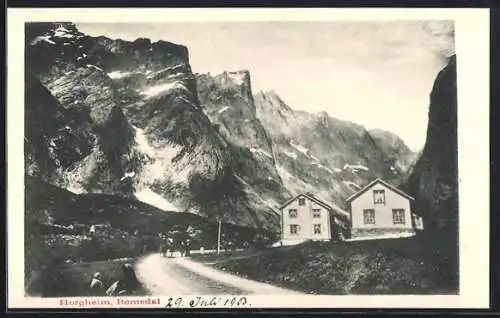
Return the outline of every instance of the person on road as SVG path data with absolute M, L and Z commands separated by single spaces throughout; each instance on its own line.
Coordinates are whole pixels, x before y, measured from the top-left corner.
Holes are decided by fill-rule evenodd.
M 190 257 L 191 249 L 191 244 L 190 239 L 187 239 L 185 245 L 185 255 L 186 257 Z
M 106 291 L 106 295 L 111 296 L 116 296 L 125 295 L 127 292 L 124 280 L 117 280 L 119 281 L 115 281 Z
M 93 276 L 93 277 L 90 284 L 91 295 L 94 296 L 100 296 L 102 293 L 103 288 L 103 284 L 101 280 L 101 274 L 98 272 L 96 272 Z
M 162 257 L 166 257 L 167 250 L 166 245 L 167 244 L 161 243 L 160 246 L 160 252 L 162 256 Z

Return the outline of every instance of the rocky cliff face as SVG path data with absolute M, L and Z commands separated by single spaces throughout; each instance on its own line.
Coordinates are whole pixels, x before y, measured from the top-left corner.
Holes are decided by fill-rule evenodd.
M 406 185 L 408 190 L 415 196 L 415 212 L 422 215 L 427 228 L 440 228 L 448 226 L 456 227 L 458 223 L 458 163 L 457 140 L 457 95 L 456 72 L 456 57 L 452 55 L 447 66 L 439 72 L 434 83 L 430 96 L 429 118 L 426 143 L 420 157 L 416 163 Z
M 238 71 L 236 72 L 227 72 L 214 76 L 203 74 L 197 74 L 197 86 L 199 99 L 204 111 L 217 128 L 220 133 L 231 142 L 231 151 L 233 159 L 232 172 L 246 185 L 246 190 L 256 203 L 272 207 L 277 210 L 283 201 L 292 194 L 284 187 L 276 166 L 272 142 L 261 122 L 258 118 L 252 92 L 250 75 L 248 71 Z
M 364 127 L 355 124 L 330 117 L 327 113 L 311 114 L 299 111 L 294 111 L 273 91 L 256 93 L 255 100 L 257 111 L 257 116 L 261 121 L 271 137 L 277 169 L 286 188 L 295 193 L 306 191 L 311 191 L 342 207 L 346 198 L 375 178 L 379 177 L 398 184 L 405 173 L 395 162 Z
M 401 172 L 408 172 L 413 166 L 417 158 L 418 154 L 414 153 L 398 136 L 393 133 L 379 129 L 373 129 L 368 132 L 373 138 L 377 144 L 390 160 L 393 166 L 398 168 Z
M 285 199 L 300 192 L 312 192 L 333 204 L 343 205 L 344 199 L 377 176 L 398 184 L 405 174 L 405 161 L 397 156 L 406 154 L 405 145 L 392 138 L 371 133 L 361 126 L 332 118 L 327 113 L 313 114 L 294 111 L 273 92 L 253 94 L 249 71 L 224 72 L 216 76 L 192 73 L 186 47 L 163 41 L 153 43 L 147 39 L 138 39 L 132 42 L 101 37 L 91 37 L 82 33 L 71 23 L 38 23 L 26 26 L 26 95 L 26 174 L 75 193 L 102 193 L 137 199 L 167 211 L 187 211 L 214 219 L 221 218 L 230 222 L 254 227 L 275 228 L 279 225 L 276 210 Z
M 247 185 L 232 169 L 236 164 L 235 153 L 240 147 L 223 136 L 205 114 L 199 104 L 195 78 L 190 69 L 187 49 L 183 46 L 161 41 L 153 43 L 147 39 L 139 39 L 133 42 L 88 36 L 79 32 L 72 23 L 46 23 L 27 26 L 26 68 L 31 75 L 27 77 L 38 86 L 38 91 L 26 89 L 33 97 L 26 107 L 42 113 L 41 109 L 50 109 L 53 117 L 59 118 L 62 126 L 79 138 L 81 144 L 63 165 L 56 154 L 43 153 L 58 138 L 63 143 L 55 147 L 61 152 L 71 147 L 69 139 L 48 123 L 40 125 L 38 120 L 28 120 L 33 141 L 27 149 L 27 174 L 47 181 L 77 193 L 104 193 L 132 196 L 167 210 L 188 211 L 213 218 L 223 215 L 226 220 L 251 226 L 275 227 L 277 223 L 277 216 L 271 207 L 248 194 Z M 46 145 L 35 139 L 41 130 L 47 130 Z M 39 93 L 46 97 L 39 103 Z M 251 151 L 247 157 L 253 158 Z
M 396 149 L 402 148 L 401 153 L 408 149 L 404 143 L 394 144 L 384 136 L 375 139 L 364 127 L 332 118 L 325 113 L 316 114 L 294 111 L 274 92 L 260 92 L 252 96 L 250 73 L 247 71 L 224 72 L 217 75 L 197 74 L 197 89 L 201 104 L 209 118 L 217 125 L 222 134 L 240 148 L 240 154 L 234 157 L 240 159 L 233 169 L 246 183 L 266 201 L 277 206 L 287 198 L 301 192 L 311 192 L 334 205 L 345 208 L 343 200 L 376 177 L 380 177 L 396 182 L 400 182 L 407 169 L 399 164 Z M 254 157 L 244 156 L 245 151 L 253 153 Z

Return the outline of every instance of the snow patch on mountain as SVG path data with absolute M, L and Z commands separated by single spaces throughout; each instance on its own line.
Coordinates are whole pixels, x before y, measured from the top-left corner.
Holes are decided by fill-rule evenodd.
M 259 148 L 250 148 L 250 151 L 253 153 L 259 153 L 264 155 L 272 159 L 273 157 L 273 156 L 264 150 Z
M 300 152 L 306 156 L 311 158 L 314 160 L 319 162 L 320 161 L 318 158 L 311 154 L 310 150 L 309 149 L 305 147 L 295 143 L 291 141 L 290 140 L 290 145 Z
M 167 144 L 157 148 L 152 146 L 147 137 L 142 129 L 132 126 L 135 130 L 135 141 L 137 150 L 145 155 L 150 159 L 149 163 L 145 164 L 142 169 L 141 178 L 145 183 L 157 180 L 161 180 L 172 174 L 172 159 L 176 157 L 181 151 L 182 147 L 177 145 Z M 178 182 L 186 182 L 187 178 L 184 170 L 175 174 L 177 176 L 171 181 Z
M 369 168 L 363 165 L 358 164 L 356 165 L 345 164 L 343 168 L 345 170 L 350 169 L 348 170 L 353 170 L 353 172 L 358 171 L 356 170 L 361 170 L 368 171 L 369 169 Z
M 172 203 L 166 199 L 162 196 L 154 192 L 148 188 L 143 188 L 134 194 L 138 200 L 156 207 L 163 210 L 168 211 L 180 212 L 180 209 L 178 208 Z
M 49 35 L 45 35 L 43 36 L 38 36 L 34 39 L 32 40 L 31 45 L 34 45 L 42 41 L 46 42 L 50 44 L 56 44 L 55 42 L 51 40 Z
M 183 64 L 178 64 L 173 66 L 172 66 L 153 72 L 149 71 L 145 74 L 149 75 L 147 77 L 147 79 L 153 79 L 156 77 L 161 75 L 162 74 L 171 72 L 177 69 L 185 67 L 185 65 Z M 176 72 L 178 73 L 174 75 L 176 75 L 185 74 L 181 72 Z M 168 76 L 171 77 L 172 75 Z
M 320 160 L 316 157 L 312 155 L 309 156 L 314 160 L 319 162 Z
M 283 153 L 289 157 L 295 160 L 297 159 L 297 154 L 286 150 L 284 150 Z
M 107 74 L 111 79 L 120 79 L 130 75 L 132 73 L 130 72 L 114 71 Z
M 63 26 L 60 26 L 55 30 L 54 35 L 55 37 L 66 38 L 74 38 L 75 36 L 68 30 Z
M 319 167 L 320 168 L 330 173 L 331 174 L 335 174 L 335 172 L 329 168 L 323 165 L 316 162 L 313 162 L 312 164 Z
M 224 107 L 217 111 L 219 112 L 216 113 L 220 114 L 228 110 L 229 108 L 230 110 L 230 106 L 226 106 Z
M 135 172 L 131 171 L 133 172 L 126 172 L 122 178 L 121 177 L 120 181 L 126 180 L 125 179 L 134 177 L 135 176 Z
M 172 78 L 184 75 L 186 74 L 182 72 L 177 72 L 179 73 L 172 74 L 167 77 L 168 78 Z
M 187 169 L 184 169 L 178 172 L 173 173 L 172 159 L 180 153 L 181 147 L 171 146 L 166 145 L 159 149 L 150 157 L 154 160 L 143 167 L 143 171 L 142 178 L 145 182 L 151 182 L 157 180 L 163 180 L 166 178 L 170 178 L 172 182 L 177 183 L 183 183 L 183 184 L 187 182 Z
M 236 72 L 230 72 L 229 71 L 228 76 L 236 85 L 240 85 L 244 83 L 244 74 Z
M 104 71 L 102 69 L 96 66 L 91 64 L 89 64 L 85 65 L 89 68 L 93 68 L 99 71 Z
M 281 178 L 285 186 L 291 188 L 295 185 L 299 185 L 301 189 L 300 193 L 301 192 L 305 190 L 309 190 L 314 189 L 313 187 L 302 180 L 293 175 L 287 170 L 282 166 L 278 165 L 277 167 L 277 171 Z
M 300 152 L 307 156 L 308 156 L 308 152 L 309 152 L 308 148 L 302 146 L 294 143 L 292 142 L 290 142 L 290 145 L 296 149 Z
M 147 138 L 143 130 L 134 126 L 131 126 L 134 128 L 135 132 L 135 141 L 138 147 L 138 150 L 143 153 L 151 157 L 155 156 L 156 151 L 154 149 L 149 143 Z
M 147 98 L 151 98 L 159 95 L 175 88 L 186 88 L 181 84 L 177 82 L 172 82 L 174 83 L 165 83 L 153 86 L 150 87 L 140 92 L 140 94 L 145 96 Z
M 343 181 L 343 183 L 351 187 L 352 187 L 357 190 L 362 189 L 360 188 L 362 187 L 357 184 L 353 182 L 349 181 Z

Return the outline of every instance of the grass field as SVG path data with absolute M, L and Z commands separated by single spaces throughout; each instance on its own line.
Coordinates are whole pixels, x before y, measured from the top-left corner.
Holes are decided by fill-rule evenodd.
M 30 296 L 41 297 L 60 297 L 83 296 L 91 296 L 90 292 L 89 285 L 95 272 L 100 272 L 102 276 L 102 281 L 106 289 L 115 281 L 121 278 L 121 266 L 126 263 L 134 263 L 135 259 L 119 259 L 121 260 L 101 261 L 63 265 L 49 269 L 37 271 L 31 277 L 27 283 L 26 290 Z M 134 291 L 134 295 L 148 295 L 147 289 L 141 287 Z
M 402 239 L 331 243 L 309 242 L 289 248 L 279 248 L 265 254 L 232 260 L 221 260 L 212 266 L 225 271 L 235 273 L 251 279 L 313 294 L 456 294 L 458 290 L 458 259 L 455 252 L 456 246 L 450 241 L 434 239 L 430 237 L 414 237 Z

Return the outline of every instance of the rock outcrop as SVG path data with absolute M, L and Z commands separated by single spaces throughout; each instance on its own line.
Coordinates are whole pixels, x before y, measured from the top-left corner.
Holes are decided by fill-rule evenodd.
M 458 225 L 458 162 L 457 139 L 457 93 L 456 70 L 456 57 L 452 55 L 447 66 L 437 74 L 430 96 L 429 119 L 425 146 L 418 160 L 415 165 L 406 185 L 409 192 L 415 196 L 415 211 L 423 216 L 425 226 L 429 229 L 448 227 L 455 230 Z

